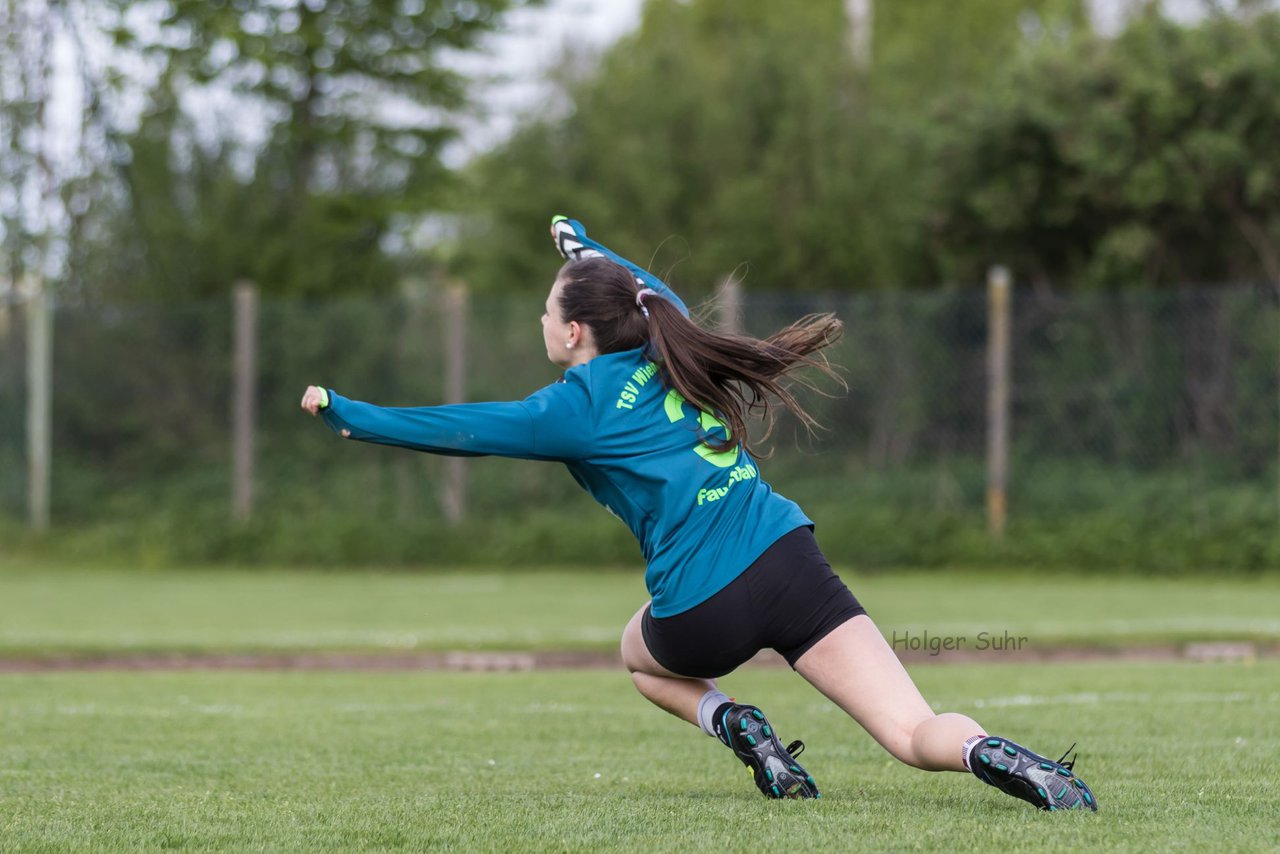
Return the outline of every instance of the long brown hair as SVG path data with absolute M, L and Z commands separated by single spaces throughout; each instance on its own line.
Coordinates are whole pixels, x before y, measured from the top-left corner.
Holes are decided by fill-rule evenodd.
M 563 283 L 558 303 L 565 322 L 576 321 L 589 327 L 600 354 L 623 351 L 649 345 L 665 386 L 677 390 L 692 406 L 725 419 L 729 435 L 723 442 L 708 436 L 703 442 L 718 452 L 741 446 L 754 455 L 747 431 L 747 417 L 760 416 L 767 426 L 761 442 L 772 433 L 775 403 L 781 403 L 810 432 L 819 425 L 788 390 L 795 383 L 814 390 L 813 382 L 790 374 L 797 368 L 812 367 L 844 386 L 843 380 L 820 351 L 839 339 L 843 323 L 831 313 L 807 315 L 765 339 L 708 331 L 685 316 L 675 304 L 657 294 L 646 294 L 643 301 L 647 314 L 636 303 L 641 286 L 629 269 L 604 257 L 594 257 L 566 262 L 557 276 Z

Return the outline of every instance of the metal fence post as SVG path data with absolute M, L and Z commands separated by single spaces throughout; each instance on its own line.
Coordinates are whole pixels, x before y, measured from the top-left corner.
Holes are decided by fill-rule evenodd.
M 987 458 L 987 520 L 989 534 L 998 538 L 1004 535 L 1007 513 L 1007 491 L 1009 444 L 1010 384 L 1011 365 L 1010 350 L 1010 324 L 1011 302 L 1010 273 L 1004 266 L 994 266 L 988 272 L 988 345 L 987 349 L 988 379 L 987 414 L 988 425 Z
M 254 485 L 254 440 L 257 375 L 256 371 L 258 295 L 256 287 L 250 282 L 238 282 L 233 289 L 233 370 L 232 419 L 232 517 L 239 522 L 247 522 L 252 516 Z

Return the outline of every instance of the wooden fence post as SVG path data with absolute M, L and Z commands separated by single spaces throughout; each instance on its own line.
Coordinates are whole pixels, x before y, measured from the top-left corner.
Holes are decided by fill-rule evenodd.
M 869 69 L 872 60 L 873 10 L 873 0 L 845 0 L 844 5 L 848 31 L 848 41 L 851 54 L 859 71 Z
M 252 515 L 254 487 L 254 433 L 256 416 L 258 295 L 256 287 L 250 282 L 238 282 L 233 289 L 233 382 L 232 405 L 232 517 L 238 522 L 248 522 Z
M 433 308 L 427 283 L 420 278 L 407 278 L 401 282 L 401 298 L 404 304 L 403 323 L 396 347 L 397 359 L 404 365 L 414 367 L 404 373 L 421 379 L 426 342 L 436 343 L 436 337 L 426 328 Z M 435 482 L 436 478 L 432 475 L 436 461 L 423 454 L 394 454 L 393 459 L 396 499 L 396 518 L 403 524 L 409 524 L 422 516 L 419 497 L 422 482 Z M 405 393 L 425 402 L 423 387 L 416 381 L 404 388 Z
M 724 277 L 717 291 L 718 316 L 718 323 L 720 331 L 727 334 L 740 334 L 742 330 L 742 292 L 740 279 L 733 275 Z
M 1005 529 L 1007 513 L 1007 487 L 1008 475 L 1011 365 L 1010 342 L 1011 289 L 1009 271 L 1004 266 L 991 267 L 988 276 L 988 402 L 987 409 L 988 431 L 987 456 L 987 512 L 988 532 L 995 537 L 1002 537 Z
M 469 302 L 466 285 L 454 282 L 444 290 L 444 309 L 442 313 L 445 375 L 444 394 L 446 404 L 463 403 L 466 399 L 467 328 L 469 319 Z M 442 486 L 441 503 L 445 517 L 450 525 L 457 525 L 464 519 L 466 512 L 466 469 L 464 458 L 450 456 L 445 458 L 445 475 Z
M 27 441 L 29 526 L 35 532 L 45 532 L 50 525 L 51 466 L 52 343 L 53 321 L 51 299 L 45 281 L 33 275 L 26 280 L 25 318 L 26 322 L 27 352 L 26 358 L 28 398 L 27 411 Z

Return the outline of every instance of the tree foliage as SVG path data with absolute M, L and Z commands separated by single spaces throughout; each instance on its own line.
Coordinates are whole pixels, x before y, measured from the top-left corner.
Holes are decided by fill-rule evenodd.
M 129 2 L 116 0 L 115 40 L 120 50 L 150 57 L 161 68 L 136 132 L 121 135 L 128 197 L 112 242 L 135 249 L 135 273 L 120 289 L 176 295 L 220 293 L 238 278 L 252 279 L 268 292 L 298 294 L 384 290 L 395 283 L 395 254 L 387 251 L 387 237 L 434 206 L 450 175 L 440 160 L 442 148 L 455 134 L 457 111 L 467 106 L 465 79 L 445 62 L 446 52 L 470 49 L 517 0 L 322 0 L 284 3 L 271 0 L 170 0 L 161 19 L 130 28 Z M 243 139 L 245 129 L 263 129 L 259 139 Z
M 475 170 L 472 200 L 479 251 L 466 258 L 472 279 L 494 288 L 545 285 L 546 258 L 538 224 L 560 208 L 607 229 L 611 243 L 647 262 L 658 238 L 672 237 L 653 261 L 656 270 L 673 270 L 685 287 L 703 293 L 730 273 L 746 274 L 747 286 L 773 290 L 879 288 L 936 281 L 936 259 L 924 252 L 928 165 L 927 105 L 962 85 L 981 86 L 998 68 L 1000 55 L 1015 53 L 1027 38 L 1018 25 L 1018 11 L 1041 10 L 1046 20 L 1081 21 L 1076 0 L 978 0 L 958 6 L 945 3 L 877 4 L 872 67 L 860 70 L 853 58 L 843 2 L 780 4 L 759 0 L 650 0 L 638 31 L 609 51 L 592 74 L 568 83 L 569 113 L 533 120 Z
M 553 211 L 575 213 L 602 229 L 621 250 L 648 262 L 655 243 L 669 237 L 652 263 L 698 295 L 730 273 L 747 271 L 747 286 L 773 290 L 833 290 L 982 283 L 988 265 L 1007 263 L 1018 277 L 1063 287 L 1280 278 L 1280 36 L 1280 16 L 1254 10 L 1179 24 L 1148 8 L 1114 38 L 1093 33 L 1080 2 L 990 0 L 960 5 L 877 3 L 871 65 L 861 69 L 852 62 L 841 2 L 782 7 L 760 0 L 652 0 L 639 31 L 610 51 L 594 72 L 568 84 L 569 112 L 532 121 L 473 171 L 474 252 L 463 257 L 472 278 L 487 287 L 543 287 L 548 270 L 540 226 Z
M 386 290 L 415 262 L 401 240 L 424 216 L 448 204 L 462 215 L 462 235 L 436 256 L 484 290 L 542 290 L 550 271 L 543 226 L 555 211 L 580 216 L 618 247 L 699 296 L 733 273 L 760 290 L 845 290 L 980 283 L 989 264 L 1007 263 L 1017 276 L 1060 287 L 1182 283 L 1280 277 L 1280 16 L 1255 3 L 1187 26 L 1161 18 L 1154 3 L 1114 39 L 1090 32 L 1082 0 L 920 0 L 876 3 L 870 65 L 855 62 L 843 1 L 781 4 L 758 0 L 648 0 L 639 29 L 593 62 L 565 66 L 562 110 L 551 106 L 458 180 L 440 159 L 468 95 L 444 54 L 473 48 L 506 9 L 536 0 L 103 0 L 6 0 L 3 81 L 0 219 L 12 275 L 29 259 L 54 257 L 105 294 L 193 297 L 220 294 L 237 279 L 252 279 L 270 293 L 305 295 Z M 53 18 L 80 48 L 87 132 L 74 175 L 46 171 L 35 140 L 49 131 L 43 113 Z M 128 68 L 151 68 L 136 124 L 111 107 Z M 95 153 L 115 167 L 119 192 L 105 190 Z M 105 62 L 85 61 L 103 33 L 115 44 Z
M 86 154 L 83 136 L 73 138 L 67 127 L 74 122 L 55 113 L 53 93 L 58 84 L 54 57 L 55 47 L 69 32 L 67 3 L 48 3 L 35 0 L 0 0 L 0 306 L 6 301 L 7 291 L 30 274 L 45 280 L 66 276 L 72 266 L 70 256 L 89 200 L 97 186 L 95 164 Z
M 1058 286 L 1089 285 L 1176 284 L 1259 279 L 1280 282 L 1280 62 L 1280 16 L 1273 14 L 1246 19 L 1217 16 L 1191 28 L 1148 14 L 1113 40 L 1086 38 L 1031 58 L 1000 80 L 998 86 L 951 105 L 942 120 L 951 126 L 938 180 L 942 195 L 938 233 L 954 276 L 973 279 L 984 264 L 999 258 L 1037 281 Z

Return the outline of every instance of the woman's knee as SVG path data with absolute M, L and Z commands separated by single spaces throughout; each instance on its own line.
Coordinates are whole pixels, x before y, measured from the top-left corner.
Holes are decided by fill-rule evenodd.
M 620 651 L 623 664 L 632 674 L 645 669 L 649 657 L 644 642 L 641 626 L 644 612 L 643 607 L 629 621 L 622 634 L 620 645 Z

